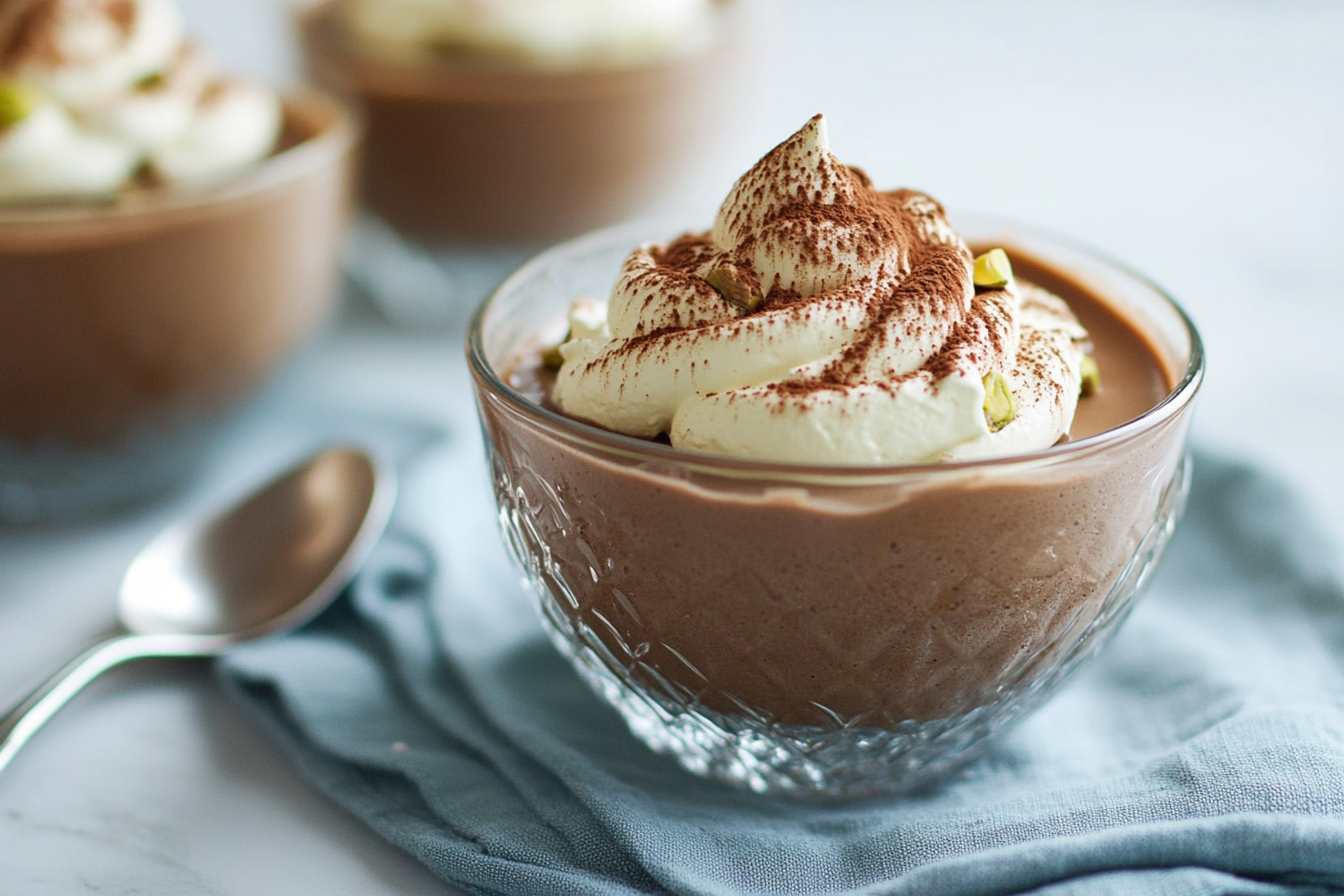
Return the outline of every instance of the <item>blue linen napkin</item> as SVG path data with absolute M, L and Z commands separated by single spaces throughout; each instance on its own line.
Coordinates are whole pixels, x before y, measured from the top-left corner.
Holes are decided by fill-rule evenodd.
M 404 475 L 403 498 L 393 529 L 344 601 L 301 634 L 236 650 L 220 668 L 234 692 L 268 724 L 315 786 L 444 879 L 473 893 L 519 896 L 674 894 L 1089 894 L 1307 894 L 1344 892 L 1344 595 L 1307 518 L 1279 484 L 1251 467 L 1200 454 L 1187 515 L 1152 588 L 1113 642 L 1045 707 L 994 744 L 984 757 L 938 788 L 913 796 L 826 803 L 765 798 L 694 778 L 632 739 L 614 712 L 590 693 L 546 641 L 499 539 L 479 448 L 460 443 L 421 457 Z

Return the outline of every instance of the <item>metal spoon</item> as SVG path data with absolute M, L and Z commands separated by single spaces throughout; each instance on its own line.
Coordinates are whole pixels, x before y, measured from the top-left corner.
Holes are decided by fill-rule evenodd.
M 45 722 L 100 673 L 127 660 L 143 657 L 203 657 L 216 655 L 235 643 L 297 627 L 313 618 L 328 605 L 361 564 L 386 525 L 395 496 L 394 474 L 359 449 L 339 447 L 322 451 L 284 473 L 233 506 L 169 526 L 132 561 L 121 583 L 118 601 L 120 632 L 83 652 L 0 719 L 0 772 Z

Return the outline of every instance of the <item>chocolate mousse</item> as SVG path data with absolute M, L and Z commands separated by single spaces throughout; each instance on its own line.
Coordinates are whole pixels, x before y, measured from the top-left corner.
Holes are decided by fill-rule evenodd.
M 748 0 L 723 3 L 688 0 L 679 5 L 704 7 L 700 28 L 675 44 L 646 55 L 611 55 L 622 47 L 600 47 L 589 54 L 541 55 L 550 45 L 488 44 L 470 35 L 416 33 L 391 50 L 357 34 L 347 11 L 359 2 L 323 2 L 303 12 L 299 24 L 306 67 L 314 82 L 345 91 L 361 99 L 368 124 L 361 170 L 361 195 L 366 205 L 401 231 L 430 243 L 464 239 L 547 240 L 570 236 L 624 217 L 658 196 L 699 157 L 705 124 L 730 103 L 749 57 L 750 40 L 740 20 Z M 506 4 L 442 2 L 443 14 L 468 22 Z M 414 31 L 390 4 L 364 3 L 370 13 Z M 639 34 L 635 48 L 649 44 L 648 34 Z M 601 5 L 588 4 L 585 13 L 601 12 Z M 573 23 L 559 34 L 582 30 Z M 614 20 L 635 17 L 629 9 Z
M 542 257 L 505 284 L 479 315 L 470 346 L 505 535 L 534 583 L 555 641 L 643 739 L 693 769 L 758 789 L 842 793 L 910 786 L 966 757 L 982 738 L 1036 704 L 1122 620 L 1172 533 L 1188 480 L 1183 444 L 1203 367 L 1198 337 L 1178 308 L 1150 285 L 1083 251 L 1015 228 L 959 232 L 934 200 L 910 190 L 883 192 L 833 157 L 816 118 L 737 181 L 710 232 L 632 247 L 607 303 L 576 301 L 562 330 L 520 329 L 570 301 L 542 284 L 573 282 L 583 258 L 598 257 L 592 241 Z

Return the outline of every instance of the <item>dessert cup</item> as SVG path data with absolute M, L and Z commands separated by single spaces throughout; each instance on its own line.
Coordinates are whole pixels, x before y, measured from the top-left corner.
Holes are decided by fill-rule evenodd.
M 505 541 L 532 584 L 547 632 L 592 687 L 622 713 L 635 735 L 692 771 L 763 792 L 838 795 L 916 789 L 971 758 L 984 742 L 1040 703 L 1111 635 L 1143 590 L 1176 525 L 1188 487 L 1187 428 L 1205 364 L 1198 334 L 1181 309 L 1148 281 L 1069 243 L 999 221 L 955 220 L 969 243 L 1005 246 L 1014 257 L 1029 256 L 1090 286 L 1146 337 L 1169 366 L 1174 389 L 1148 412 L 1116 428 L 1036 453 L 977 462 L 874 467 L 800 465 L 701 455 L 609 432 L 553 412 L 511 386 L 513 374 L 539 347 L 563 337 L 565 309 L 577 295 L 606 295 L 626 254 L 640 241 L 669 238 L 675 231 L 640 221 L 593 234 L 543 253 L 504 282 L 475 315 L 467 345 Z
M 736 0 L 716 7 L 713 40 L 689 55 L 638 67 L 549 70 L 516 62 L 444 55 L 431 60 L 393 61 L 360 53 L 344 32 L 330 1 L 302 11 L 298 24 L 305 66 L 314 82 L 349 93 L 361 102 L 368 121 L 360 183 L 363 203 L 403 233 L 429 245 L 463 239 L 545 241 L 572 236 L 623 218 L 663 192 L 699 153 L 710 123 L 721 133 L 730 122 L 731 89 L 744 72 L 750 39 L 742 21 L 752 0 Z
M 285 102 L 285 133 L 277 151 L 254 168 L 211 187 L 134 189 L 112 202 L 0 206 L 0 519 L 51 518 L 98 511 L 161 491 L 189 474 L 219 428 L 323 319 L 334 303 L 337 254 L 350 198 L 357 123 L 342 104 L 319 94 L 306 94 Z

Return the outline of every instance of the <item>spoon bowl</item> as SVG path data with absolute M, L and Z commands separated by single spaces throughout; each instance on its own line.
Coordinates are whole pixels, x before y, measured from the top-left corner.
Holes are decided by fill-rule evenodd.
M 297 628 L 321 613 L 360 567 L 387 524 L 395 496 L 395 475 L 365 452 L 348 446 L 324 449 L 276 477 L 245 498 L 221 510 L 203 513 L 170 526 L 145 547 L 128 567 L 119 591 L 118 614 L 122 631 L 87 649 L 0 719 L 0 771 L 49 718 L 99 674 L 127 660 L 142 657 L 215 656 L 234 643 Z
M 280 476 L 222 514 L 207 513 L 171 526 L 158 536 L 133 560 L 122 582 L 118 599 L 119 617 L 128 630 L 144 634 L 191 634 L 241 640 L 300 625 L 325 607 L 363 559 L 383 528 L 390 505 L 389 474 L 361 451 L 343 448 L 324 451 Z

